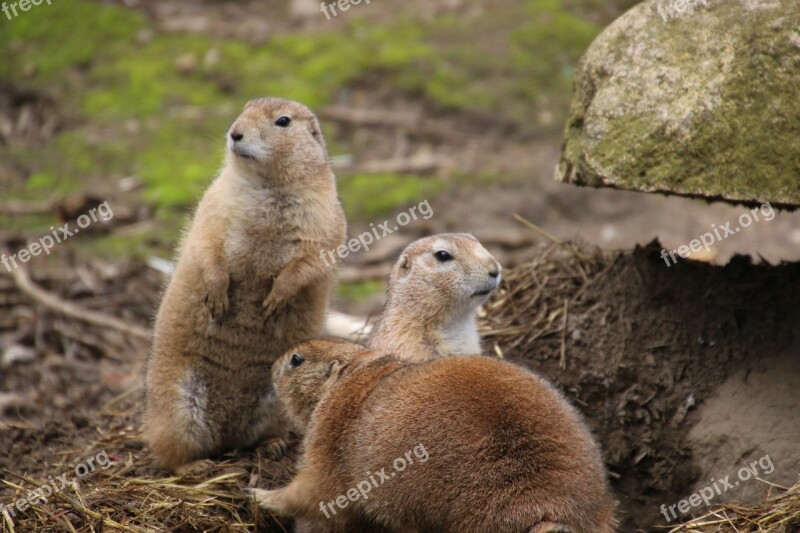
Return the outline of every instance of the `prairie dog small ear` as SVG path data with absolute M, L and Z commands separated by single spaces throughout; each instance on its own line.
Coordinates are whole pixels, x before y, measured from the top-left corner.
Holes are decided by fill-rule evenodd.
M 333 360 L 329 368 L 328 375 L 329 378 L 338 379 L 340 371 L 342 370 L 342 363 L 338 360 Z
M 411 268 L 411 261 L 407 255 L 402 255 L 398 261 L 394 273 L 397 278 L 401 278 L 406 276 L 410 272 Z
M 322 134 L 321 127 L 316 117 L 313 117 L 309 123 L 309 131 L 314 139 L 324 148 L 322 149 L 327 149 L 326 144 L 324 138 Z

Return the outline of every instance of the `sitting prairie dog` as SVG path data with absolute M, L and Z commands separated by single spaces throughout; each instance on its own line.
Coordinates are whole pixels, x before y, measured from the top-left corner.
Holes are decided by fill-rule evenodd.
M 368 341 L 368 345 L 377 352 L 393 354 L 401 359 L 413 362 L 421 362 L 451 355 L 476 355 L 482 352 L 476 324 L 476 310 L 501 283 L 501 266 L 476 238 L 468 234 L 442 234 L 417 240 L 405 248 L 392 270 L 387 291 L 387 303 Z
M 147 401 L 144 435 L 163 466 L 172 470 L 188 462 L 237 448 L 253 446 L 265 437 L 282 437 L 285 429 L 274 393 L 269 387 L 272 364 L 291 346 L 320 334 L 336 272 L 320 259 L 320 250 L 341 246 L 345 237 L 345 219 L 336 191 L 335 180 L 317 118 L 302 104 L 274 97 L 250 101 L 228 132 L 226 162 L 220 174 L 205 193 L 181 245 L 175 271 L 165 293 L 155 323 L 154 340 L 146 371 Z
M 276 391 L 294 424 L 307 429 L 297 476 L 287 487 L 270 491 L 255 489 L 250 492 L 260 506 L 277 515 L 294 516 L 307 528 L 309 521 L 318 525 L 314 531 L 359 531 L 374 528 L 385 531 L 450 532 L 539 532 L 604 533 L 616 530 L 616 502 L 611 495 L 600 451 L 576 410 L 546 380 L 508 362 L 481 356 L 448 357 L 418 364 L 397 360 L 340 339 L 312 340 L 293 349 L 276 363 L 272 373 Z

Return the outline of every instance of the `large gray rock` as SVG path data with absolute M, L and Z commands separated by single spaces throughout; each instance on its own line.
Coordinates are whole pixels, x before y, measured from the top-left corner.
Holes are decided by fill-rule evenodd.
M 648 0 L 630 10 L 605 30 L 588 49 L 576 75 L 575 94 L 556 177 L 562 181 L 580 185 L 612 187 L 649 192 L 664 192 L 751 204 L 768 201 L 777 206 L 800 206 L 800 0 Z

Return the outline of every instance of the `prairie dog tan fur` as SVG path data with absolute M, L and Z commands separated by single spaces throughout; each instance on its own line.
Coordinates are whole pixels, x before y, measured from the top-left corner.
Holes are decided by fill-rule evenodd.
M 284 430 L 270 383 L 271 365 L 291 346 L 320 334 L 336 272 L 320 260 L 320 250 L 339 246 L 345 239 L 345 222 L 326 148 L 316 116 L 302 104 L 282 99 L 267 98 L 250 101 L 228 132 L 226 161 L 223 169 L 205 193 L 179 250 L 176 270 L 166 290 L 155 323 L 154 341 L 146 372 L 148 403 L 145 418 L 145 437 L 163 466 L 172 470 L 185 463 L 236 448 L 252 446 L 263 438 L 280 436 Z
M 397 360 L 340 340 L 323 339 L 301 344 L 276 362 L 273 375 L 277 392 L 294 423 L 308 426 L 297 476 L 287 487 L 269 491 L 256 489 L 251 492 L 258 504 L 276 514 L 316 522 L 327 531 L 357 531 L 365 522 L 385 531 L 454 532 L 538 532 L 606 533 L 616 530 L 615 501 L 610 492 L 601 453 L 576 410 L 546 380 L 508 362 L 481 356 L 449 357 L 418 364 Z M 377 485 L 369 473 L 385 473 Z
M 413 362 L 421 362 L 451 355 L 463 355 L 480 354 L 482 350 L 476 324 L 476 310 L 501 283 L 501 266 L 476 238 L 468 234 L 443 234 L 416 240 L 404 250 L 393 268 L 390 278 L 386 306 L 368 341 L 369 346 L 377 352 L 394 354 L 401 359 Z

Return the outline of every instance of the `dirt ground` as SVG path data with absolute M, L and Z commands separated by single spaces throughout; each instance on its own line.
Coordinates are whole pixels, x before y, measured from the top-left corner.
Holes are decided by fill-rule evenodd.
M 768 453 L 772 459 L 775 472 L 762 478 L 779 485 L 790 484 L 797 476 L 800 400 L 791 392 L 798 379 L 796 331 L 800 315 L 795 304 L 800 296 L 800 266 L 757 266 L 742 258 L 723 268 L 688 262 L 667 269 L 654 249 L 624 254 L 589 253 L 588 259 L 565 249 L 548 250 L 541 247 L 530 251 L 535 260 L 511 274 L 503 290 L 514 291 L 521 278 L 540 277 L 542 299 L 531 304 L 522 293 L 500 308 L 489 306 L 482 327 L 489 332 L 499 324 L 537 323 L 535 317 L 569 302 L 565 329 L 558 326 L 535 339 L 489 334 L 485 342 L 488 352 L 498 349 L 507 358 L 525 365 L 555 381 L 585 415 L 604 448 L 615 491 L 622 503 L 623 531 L 645 530 L 668 525 L 659 512 L 661 504 L 672 505 L 710 481 Z M 2 430 L 0 434 L 0 477 L 18 484 L 11 472 L 41 480 L 61 472 L 103 449 L 120 464 L 136 465 L 120 475 L 135 477 L 163 477 L 152 465 L 138 435 L 142 392 L 136 389 L 141 351 L 133 346 L 128 359 L 112 360 L 58 337 L 60 319 L 41 309 L 16 306 L 20 298 L 6 278 L 2 278 L 3 309 L 29 310 L 20 320 L 31 327 L 14 331 L 17 346 L 33 349 L 34 356 L 3 365 Z M 161 280 L 153 270 L 132 267 L 112 282 L 95 284 L 95 303 L 120 293 L 140 295 L 125 308 L 132 321 L 145 325 L 157 302 Z M 294 452 L 279 462 L 269 461 L 263 449 L 237 455 L 254 465 L 243 477 L 259 476 L 263 485 L 281 485 L 291 475 Z M 760 497 L 768 486 L 752 480 L 731 496 L 741 499 Z M 76 276 L 65 276 L 64 286 L 50 288 L 63 294 L 90 292 Z M 11 503 L 20 493 L 0 488 L 0 502 Z M 84 278 L 103 277 L 99 272 L 87 272 Z M 245 500 L 237 503 L 248 516 Z M 776 356 L 785 366 L 775 367 Z M 83 481 L 90 490 L 92 477 Z

